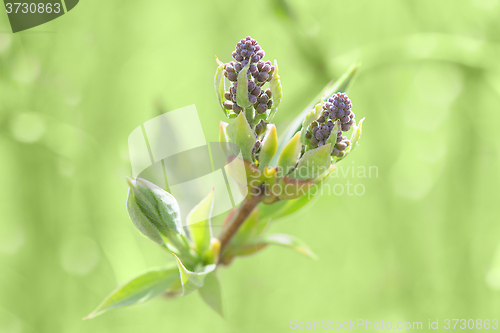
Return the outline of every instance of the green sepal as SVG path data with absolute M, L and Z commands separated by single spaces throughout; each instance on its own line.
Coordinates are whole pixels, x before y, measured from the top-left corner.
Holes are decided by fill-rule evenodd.
M 177 262 L 179 272 L 181 280 L 182 288 L 182 297 L 202 287 L 203 286 L 205 277 L 210 273 L 215 270 L 216 265 L 214 264 L 208 265 L 203 267 L 203 269 L 199 272 L 193 272 L 185 268 L 180 259 L 174 254 L 173 254 Z
M 176 266 L 171 268 L 151 271 L 138 276 L 116 290 L 110 295 L 90 314 L 85 319 L 93 318 L 109 310 L 116 308 L 144 302 L 162 293 L 171 287 L 175 281 L 179 279 L 179 271 Z
M 325 145 L 305 152 L 301 159 L 300 159 L 296 169 L 290 174 L 290 177 L 301 180 L 311 180 L 316 178 L 328 170 L 331 164 L 331 158 L 330 154 L 331 150 L 331 144 L 327 144 Z
M 248 95 L 248 70 L 250 66 L 250 61 L 239 73 L 237 78 L 236 101 L 239 106 L 245 109 L 246 108 L 250 107 L 251 105 Z
M 280 104 L 282 97 L 282 87 L 279 74 L 278 73 L 278 65 L 276 60 L 274 60 L 274 70 L 273 75 L 270 81 L 270 88 L 272 95 L 273 100 L 271 110 L 268 117 L 267 118 L 267 122 L 271 122 L 274 117 Z
M 281 152 L 277 162 L 278 170 L 278 178 L 285 175 L 292 171 L 296 164 L 301 152 L 302 145 L 300 139 L 300 133 L 296 133 L 285 146 Z
M 262 170 L 267 166 L 274 156 L 277 150 L 278 144 L 278 140 L 276 128 L 274 125 L 270 124 L 268 127 L 268 130 L 263 142 L 261 150 L 259 154 L 259 169 Z
M 229 125 L 226 127 L 226 131 L 228 142 L 234 143 L 240 148 L 242 155 L 244 159 L 250 162 L 252 161 L 252 150 L 256 140 L 255 136 L 242 111 L 234 120 L 230 121 Z
M 350 141 L 350 146 L 349 153 L 353 151 L 359 144 L 359 141 L 362 134 L 362 126 L 365 119 L 366 118 L 362 118 L 359 122 L 358 124 L 353 130 Z
M 214 188 L 212 189 L 209 194 L 188 213 L 186 220 L 188 230 L 196 250 L 198 254 L 202 255 L 205 251 L 209 249 L 211 244 L 212 234 L 210 219 L 213 207 Z
M 224 96 L 225 88 L 225 82 L 224 69 L 225 65 L 216 57 L 216 62 L 217 60 L 218 65 L 214 79 L 214 86 L 217 97 L 220 105 L 225 115 L 228 116 L 229 112 L 228 111 L 224 106 L 224 104 L 223 104 L 226 100 Z
M 302 128 L 300 134 L 301 141 L 305 146 L 306 142 L 306 136 L 307 129 L 311 123 L 318 119 L 320 115 L 323 110 L 322 105 L 323 104 L 319 103 L 308 113 L 307 113 L 302 123 Z
M 204 281 L 204 285 L 198 289 L 198 291 L 201 297 L 205 302 L 209 306 L 223 317 L 224 317 L 222 303 L 222 298 L 220 286 L 219 282 L 214 271 L 206 276 Z

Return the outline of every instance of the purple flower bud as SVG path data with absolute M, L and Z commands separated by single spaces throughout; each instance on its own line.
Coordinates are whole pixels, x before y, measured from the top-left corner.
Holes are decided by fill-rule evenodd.
M 229 64 L 225 64 L 225 70 L 228 72 L 233 72 L 235 71 L 234 67 Z
M 269 75 L 267 72 L 260 72 L 257 77 L 257 80 L 261 82 L 265 82 L 268 79 Z
M 265 93 L 270 97 L 272 97 L 272 93 L 270 89 L 269 88 L 265 90 Z
M 238 105 L 235 103 L 233 103 L 232 108 L 234 112 L 235 110 L 235 113 L 239 114 L 242 110 L 242 108 Z
M 256 96 L 259 96 L 261 93 L 261 88 L 259 86 L 255 86 L 253 90 L 252 89 L 252 94 Z
M 310 142 L 312 147 L 317 147 L 319 140 L 316 139 L 316 137 L 312 137 Z
M 269 100 L 269 96 L 266 94 L 262 94 L 259 99 L 260 103 L 265 103 L 266 105 Z
M 267 105 L 265 104 L 259 104 L 256 109 L 257 113 L 261 114 L 265 112 L 266 112 L 267 108 Z
M 319 122 L 317 123 L 324 123 L 326 119 L 324 118 L 326 117 L 320 116 L 317 121 Z
M 251 64 L 249 68 L 250 73 L 258 72 L 258 70 L 255 64 Z
M 350 119 L 348 123 L 347 124 L 352 126 L 353 124 L 354 126 L 355 120 L 354 119 Z
M 242 56 L 238 54 L 237 53 L 234 57 L 235 60 L 241 62 L 243 60 L 243 56 Z
M 351 120 L 348 116 L 344 116 L 346 117 L 341 118 L 341 122 L 345 124 L 346 123 L 347 123 Z
M 342 141 L 338 143 L 334 146 L 338 149 L 341 150 L 345 150 L 347 148 L 347 144 L 343 141 Z
M 269 72 L 271 68 L 271 65 L 270 65 L 266 63 L 262 68 L 262 71 L 265 72 Z
M 227 75 L 228 80 L 233 81 L 237 81 L 237 74 L 234 72 L 225 72 L 227 73 L 226 77 Z
M 267 103 L 267 108 L 271 109 L 273 101 L 271 100 L 270 99 Z
M 328 118 L 329 114 L 329 111 L 328 110 L 324 110 L 322 113 L 322 114 L 324 118 Z
M 252 80 L 248 80 L 248 91 L 252 91 L 256 86 L 254 82 Z
M 322 140 L 318 142 L 318 147 L 324 146 L 325 144 L 325 140 Z
M 311 139 L 312 137 L 312 133 L 309 131 L 307 131 L 305 135 L 306 139 Z
M 339 155 L 339 151 L 335 146 L 332 151 L 332 154 L 330 155 L 334 156 L 338 156 Z
M 319 131 L 316 131 L 315 137 L 319 140 L 322 140 L 323 138 L 323 134 L 321 130 L 317 130 Z
M 255 104 L 257 102 L 257 98 L 256 96 L 251 94 L 252 93 L 248 93 L 248 97 L 251 104 Z
M 227 100 L 231 100 L 232 94 L 229 92 L 225 92 L 224 95 L 225 99 Z
M 255 129 L 255 133 L 258 135 L 262 134 L 264 129 L 264 127 L 262 123 L 263 122 L 258 122 L 260 123 L 256 125 Z
M 342 124 L 341 126 L 341 130 L 345 132 L 345 131 L 349 131 L 350 127 L 350 125 L 346 124 Z
M 319 125 L 317 121 L 313 121 L 311 124 L 311 127 L 314 128 L 318 126 Z
M 329 118 L 334 119 L 336 118 L 336 113 L 333 111 L 332 110 L 329 114 Z
M 233 107 L 233 103 L 231 101 L 227 100 L 223 102 L 223 104 L 226 109 L 231 110 Z

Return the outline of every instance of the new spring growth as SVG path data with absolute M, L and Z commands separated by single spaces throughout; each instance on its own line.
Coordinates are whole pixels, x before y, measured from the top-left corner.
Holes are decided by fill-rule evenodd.
M 355 113 L 351 110 L 352 106 L 352 103 L 347 94 L 338 92 L 329 98 L 322 106 L 323 110 L 317 119 L 310 124 L 305 135 L 308 145 L 313 148 L 324 146 L 334 131 L 335 126 L 339 130 L 334 133 L 337 137 L 329 141 L 333 144 L 331 156 L 344 157 L 346 148 L 350 146 L 350 140 L 347 139 L 347 136 L 343 136 L 341 132 L 347 132 L 355 122 Z

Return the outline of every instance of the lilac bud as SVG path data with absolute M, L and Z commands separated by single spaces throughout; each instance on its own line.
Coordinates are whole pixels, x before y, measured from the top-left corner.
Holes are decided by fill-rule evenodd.
M 233 107 L 233 103 L 231 101 L 227 100 L 223 102 L 223 104 L 225 108 L 231 110 Z
M 228 79 L 229 80 L 234 82 L 235 81 L 237 81 L 237 74 L 234 72 L 225 72 L 228 74 L 226 75 Z
M 248 93 L 248 97 L 251 104 L 255 104 L 257 101 L 257 97 L 255 95 Z
M 259 96 L 261 93 L 261 88 L 259 86 L 255 86 L 252 91 L 252 94 L 256 96 Z
M 341 126 L 341 130 L 345 132 L 345 131 L 349 131 L 350 127 L 350 125 L 346 124 L 342 124 Z
M 265 82 L 269 77 L 269 74 L 266 72 L 260 72 L 257 77 L 257 80 L 261 82 Z
M 267 105 L 265 104 L 259 104 L 256 109 L 257 113 L 261 114 L 265 112 L 266 112 L 267 108 Z

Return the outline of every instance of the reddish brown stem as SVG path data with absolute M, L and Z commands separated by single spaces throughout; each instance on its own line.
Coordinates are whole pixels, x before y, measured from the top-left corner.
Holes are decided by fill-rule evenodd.
M 261 196 L 255 195 L 250 197 L 245 198 L 243 202 L 236 213 L 220 236 L 220 240 L 221 246 L 220 251 L 221 257 L 225 249 L 229 244 L 231 240 L 234 236 L 238 230 L 261 200 Z

